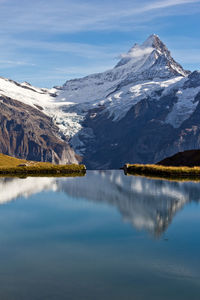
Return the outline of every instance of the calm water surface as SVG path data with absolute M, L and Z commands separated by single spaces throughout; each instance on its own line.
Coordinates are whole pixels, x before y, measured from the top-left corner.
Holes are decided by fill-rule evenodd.
M 175 182 L 148 179 L 143 177 L 125 176 L 122 171 L 89 171 L 85 177 L 75 178 L 50 178 L 0 179 L 0 300 L 61 300 L 65 299 L 98 300 L 161 299 L 178 300 L 200 299 L 200 183 L 190 182 Z

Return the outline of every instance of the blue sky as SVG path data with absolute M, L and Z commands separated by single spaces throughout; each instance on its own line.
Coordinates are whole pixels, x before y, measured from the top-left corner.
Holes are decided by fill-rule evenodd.
M 33 0 L 0 0 L 0 76 L 10 78 L 20 82 L 27 81 L 34 85 L 42 87 L 51 87 L 57 85 L 61 85 L 68 79 L 84 76 L 96 72 L 100 72 L 113 67 L 117 62 L 121 53 L 126 53 L 135 42 L 141 43 L 152 33 L 157 33 L 172 53 L 173 57 L 187 69 L 200 69 L 200 0 L 159 0 L 155 1 L 139 0 L 70 0 Z

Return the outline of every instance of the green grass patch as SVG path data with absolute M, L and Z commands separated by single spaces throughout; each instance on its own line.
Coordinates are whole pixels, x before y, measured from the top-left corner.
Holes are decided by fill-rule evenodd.
M 200 167 L 184 167 L 186 166 L 176 167 L 148 164 L 147 165 L 141 164 L 126 164 L 124 167 L 125 174 L 130 175 L 142 175 L 147 177 L 174 180 L 180 180 L 189 181 L 193 180 L 196 181 L 200 181 Z
M 83 165 L 74 164 L 60 165 L 56 165 L 46 162 L 40 162 L 30 161 L 19 159 L 12 157 L 6 155 L 0 154 L 0 176 L 6 176 L 4 175 L 13 176 L 23 177 L 30 176 L 53 176 L 57 177 L 70 176 L 83 176 L 86 172 L 86 167 Z

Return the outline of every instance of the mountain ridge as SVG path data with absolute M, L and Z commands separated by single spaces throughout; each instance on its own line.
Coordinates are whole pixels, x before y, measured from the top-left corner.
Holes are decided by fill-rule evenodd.
M 100 73 L 93 74 L 83 78 L 70 80 L 64 83 L 62 87 L 49 89 L 41 89 L 33 87 L 26 83 L 19 84 L 0 77 L 0 95 L 10 98 L 30 106 L 46 116 L 51 118 L 53 123 L 57 128 L 57 134 L 65 143 L 69 143 L 76 153 L 81 156 L 88 168 L 118 168 L 128 162 L 135 163 L 154 163 L 177 152 L 192 149 L 198 149 L 200 145 L 200 124 L 198 120 L 200 113 L 200 72 L 196 71 L 192 72 L 185 70 L 173 59 L 169 50 L 156 34 L 152 35 L 141 45 L 135 44 L 121 59 L 113 69 Z

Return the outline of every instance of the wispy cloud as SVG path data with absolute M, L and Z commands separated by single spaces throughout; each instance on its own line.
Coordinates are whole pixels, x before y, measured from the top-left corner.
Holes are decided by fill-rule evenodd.
M 178 16 L 179 11 L 176 7 L 184 7 L 184 14 L 195 13 L 200 8 L 196 6 L 200 1 L 198 0 L 175 0 L 153 1 L 142 0 L 142 1 L 131 0 L 117 1 L 113 6 L 113 1 L 80 1 L 58 0 L 40 1 L 42 0 L 29 1 L 21 0 L 20 5 L 14 0 L 9 0 L 0 2 L 1 16 L 1 29 L 11 33 L 18 31 L 26 32 L 27 31 L 35 31 L 39 30 L 43 32 L 70 32 L 100 30 L 119 28 L 126 30 L 128 21 L 130 25 L 136 23 L 144 23 L 146 19 L 140 17 L 145 14 L 148 22 L 149 17 L 153 18 L 158 16 L 158 12 L 159 10 L 161 15 L 164 9 L 166 13 L 171 13 L 169 9 L 175 8 Z M 192 5 L 195 4 L 192 10 L 188 10 L 188 6 Z M 151 16 L 147 15 L 151 11 Z
M 135 58 L 137 59 L 145 55 L 150 54 L 153 50 L 153 48 L 151 47 L 143 48 L 139 47 L 135 47 L 131 49 L 128 53 L 124 53 L 120 55 L 120 58 Z
M 134 5 L 132 9 L 124 9 L 119 12 L 114 12 L 110 15 L 121 18 L 135 15 L 140 16 L 141 14 L 156 10 L 166 9 L 167 8 L 171 8 L 175 6 L 185 5 L 187 4 L 200 3 L 200 1 L 198 0 L 167 0 L 165 1 L 152 1 L 143 5 L 135 6 Z M 179 11 L 176 10 L 176 14 L 179 15 Z M 187 10 L 185 10 L 186 15 L 187 14 Z M 143 23 L 146 20 L 142 20 Z
M 8 67 L 25 66 L 35 66 L 35 64 L 24 61 L 10 60 L 0 60 L 0 66 L 2 67 L 6 67 L 4 66 Z
M 114 52 L 113 49 L 113 45 L 99 46 L 94 45 L 85 43 L 80 43 L 60 42 L 54 41 L 50 42 L 44 41 L 37 41 L 26 39 L 23 40 L 19 39 L 8 39 L 6 43 L 8 47 L 8 44 L 12 50 L 13 46 L 16 49 L 29 49 L 35 50 L 33 49 L 47 50 L 50 52 L 56 52 L 73 53 L 73 54 L 81 57 L 90 58 L 98 57 L 105 58 L 112 58 L 118 54 L 118 51 Z

